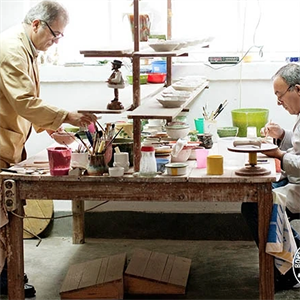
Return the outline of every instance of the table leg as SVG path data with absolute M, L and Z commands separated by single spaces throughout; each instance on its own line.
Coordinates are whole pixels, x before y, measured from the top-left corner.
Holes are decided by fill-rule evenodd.
M 274 259 L 272 255 L 267 254 L 265 249 L 266 245 L 269 227 L 273 203 L 271 184 L 266 184 L 258 194 L 258 219 L 259 241 L 259 284 L 260 300 L 269 300 L 274 299 Z
M 6 227 L 7 243 L 7 257 L 8 279 L 8 299 L 15 299 L 22 300 L 25 298 L 24 291 L 24 257 L 23 234 L 23 218 L 18 217 L 11 213 L 9 213 L 9 222 Z M 23 216 L 24 214 L 23 205 L 23 201 L 16 196 L 17 208 L 14 212 L 15 214 Z
M 85 243 L 84 228 L 84 201 L 83 201 L 76 200 L 72 201 L 73 223 L 73 244 L 81 244 Z

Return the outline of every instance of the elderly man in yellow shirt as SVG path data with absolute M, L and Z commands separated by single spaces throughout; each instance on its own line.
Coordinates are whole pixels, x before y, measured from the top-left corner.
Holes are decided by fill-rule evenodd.
M 63 37 L 65 28 L 69 21 L 69 17 L 67 12 L 63 6 L 56 2 L 52 1 L 42 1 L 30 9 L 24 18 L 23 23 L 2 33 L 0 37 L 0 167 L 4 168 L 12 164 L 18 163 L 26 158 L 25 144 L 30 135 L 33 126 L 37 133 L 46 130 L 50 134 L 57 130 L 64 123 L 68 123 L 75 126 L 84 126 L 96 121 L 96 116 L 92 114 L 83 114 L 75 112 L 71 112 L 49 105 L 40 98 L 39 74 L 37 62 L 38 52 L 45 51 L 54 44 L 58 43 L 59 39 Z M 0 259 L 1 283 L 1 294 L 7 293 L 6 260 L 5 242 L 1 233 L 8 221 L 4 212 L 1 208 L 0 217 Z M 25 297 L 32 297 L 36 294 L 34 287 L 25 283 Z

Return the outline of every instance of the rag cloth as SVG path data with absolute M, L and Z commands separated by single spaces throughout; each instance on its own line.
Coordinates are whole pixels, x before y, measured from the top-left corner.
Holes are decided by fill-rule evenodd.
M 280 188 L 272 190 L 273 198 L 273 205 L 271 218 L 268 235 L 266 247 L 266 253 L 267 253 L 275 257 L 275 265 L 281 274 L 286 274 L 286 272 L 290 270 L 292 266 L 294 256 L 297 251 L 297 247 L 296 244 L 291 227 L 291 226 L 286 213 L 286 195 L 280 192 Z

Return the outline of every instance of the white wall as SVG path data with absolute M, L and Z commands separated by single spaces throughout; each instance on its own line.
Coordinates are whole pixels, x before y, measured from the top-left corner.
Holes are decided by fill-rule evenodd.
M 197 75 L 206 76 L 210 83 L 208 88 L 192 103 L 187 119 L 193 129 L 193 119 L 202 116 L 202 107 L 207 103 L 209 110 L 216 109 L 220 103 L 227 99 L 229 103 L 222 113 L 217 118 L 218 126 L 231 126 L 231 110 L 236 108 L 257 107 L 269 108 L 271 120 L 280 123 L 286 129 L 292 128 L 295 118 L 289 115 L 282 107 L 278 107 L 276 103 L 276 98 L 273 92 L 271 77 L 284 63 L 252 63 L 248 64 L 244 63 L 237 66 L 215 70 L 208 67 L 203 64 L 177 64 L 173 66 L 173 77 L 175 80 L 182 76 L 193 75 Z M 83 108 L 96 108 L 99 102 L 107 103 L 113 98 L 112 90 L 108 88 L 104 82 L 110 73 L 110 65 L 102 67 L 95 66 L 81 67 L 45 66 L 40 67 L 41 91 L 41 95 L 43 99 L 52 104 L 70 110 L 75 110 Z M 53 142 L 46 133 L 38 134 L 33 133 L 27 143 L 27 152 L 31 155 L 41 150 Z M 102 115 L 101 123 L 115 121 L 120 119 L 124 120 L 124 116 L 118 115 Z
M 182 76 L 193 75 L 197 75 L 206 76 L 210 83 L 208 88 L 191 104 L 187 119 L 193 129 L 194 123 L 193 119 L 202 116 L 202 108 L 206 103 L 211 110 L 217 108 L 220 103 L 226 99 L 230 102 L 218 118 L 218 126 L 227 126 L 231 125 L 231 110 L 240 107 L 261 107 L 268 108 L 270 112 L 270 119 L 281 124 L 285 128 L 292 128 L 295 118 L 287 113 L 282 107 L 278 107 L 276 103 L 276 98 L 273 92 L 271 77 L 285 62 L 270 63 L 263 62 L 261 63 L 244 63 L 236 66 L 214 70 L 203 64 L 186 64 L 180 63 L 173 65 L 173 77 L 175 80 Z M 41 88 L 41 95 L 43 99 L 52 104 L 70 110 L 76 110 L 82 108 L 97 107 L 97 104 L 101 102 L 107 103 L 111 100 L 112 90 L 108 88 L 105 82 L 111 71 L 109 65 L 102 67 L 96 66 L 74 67 L 52 66 L 41 66 L 40 70 Z M 27 150 L 30 156 L 49 146 L 53 141 L 46 133 L 38 134 L 38 135 L 33 132 L 27 143 Z M 55 210 L 67 211 L 72 209 L 70 201 L 55 201 Z M 118 120 L 123 117 L 119 115 L 102 115 L 101 123 L 109 122 Z M 119 208 L 121 203 L 115 203 Z M 87 203 L 87 206 L 95 205 Z M 217 205 L 221 209 L 223 205 Z

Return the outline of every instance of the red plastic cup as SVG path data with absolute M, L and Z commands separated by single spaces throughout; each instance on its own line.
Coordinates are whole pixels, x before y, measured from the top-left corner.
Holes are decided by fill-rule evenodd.
M 68 175 L 70 167 L 71 158 L 71 154 L 72 152 L 71 148 L 61 147 L 49 147 L 51 148 L 47 148 L 48 152 L 48 156 L 50 169 L 50 174 L 54 176 L 67 175 Z

